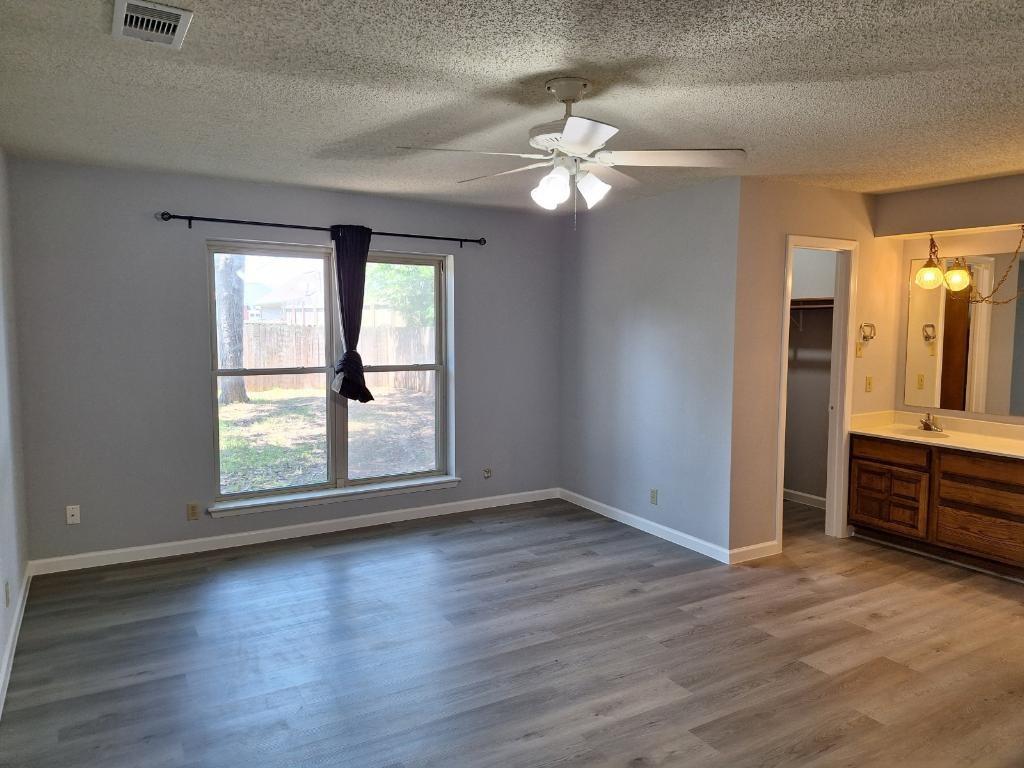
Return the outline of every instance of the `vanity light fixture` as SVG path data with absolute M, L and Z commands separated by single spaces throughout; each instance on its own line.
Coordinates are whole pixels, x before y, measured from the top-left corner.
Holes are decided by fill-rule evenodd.
M 1021 249 L 1024 244 L 1024 225 L 1021 225 L 1021 236 L 1012 258 L 1006 269 L 991 292 L 987 294 L 981 294 L 973 283 L 971 273 L 964 257 L 955 258 L 950 269 L 944 272 L 939 261 L 938 247 L 933 236 L 930 236 L 928 261 L 916 272 L 914 280 L 917 285 L 926 290 L 934 289 L 944 284 L 953 294 L 954 298 L 966 299 L 970 304 L 979 304 L 1002 305 L 1011 303 L 1024 295 L 1024 289 L 1020 289 L 1013 295 L 1005 299 L 996 299 L 995 297 L 1007 280 L 1019 260 Z

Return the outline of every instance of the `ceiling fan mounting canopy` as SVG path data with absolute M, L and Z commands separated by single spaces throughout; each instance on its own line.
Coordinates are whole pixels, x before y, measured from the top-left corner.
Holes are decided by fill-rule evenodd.
M 529 142 L 532 147 L 547 152 L 552 152 L 559 149 L 567 119 L 572 116 L 572 105 L 582 100 L 585 94 L 591 87 L 591 82 L 585 78 L 575 77 L 559 77 L 548 80 L 545 84 L 546 91 L 554 96 L 557 100 L 565 105 L 565 115 L 561 119 L 540 124 L 530 129 Z
M 558 77 L 548 80 L 545 84 L 546 90 L 555 96 L 558 101 L 564 103 L 574 103 L 582 100 L 583 96 L 592 86 L 591 82 L 585 78 L 575 77 Z

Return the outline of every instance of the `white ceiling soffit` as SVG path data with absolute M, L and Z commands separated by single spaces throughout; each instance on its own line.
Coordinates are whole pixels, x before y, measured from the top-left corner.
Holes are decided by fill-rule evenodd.
M 1019 55 L 1024 3 L 993 0 L 873 3 L 851 0 L 794 3 L 790 0 L 640 0 L 631 3 L 456 0 L 440 3 L 417 0 L 180 0 L 196 13 L 181 51 L 112 37 L 115 0 L 0 0 L 0 143 L 14 154 L 493 205 L 532 207 L 529 192 L 544 169 L 459 186 L 455 181 L 513 168 L 520 159 L 397 150 L 404 144 L 529 153 L 529 127 L 562 117 L 562 109 L 543 88 L 553 75 L 584 75 L 594 86 L 573 113 L 618 126 L 608 150 L 740 146 L 749 153 L 742 174 L 773 175 L 856 191 L 886 191 L 1024 171 L 1024 56 Z M 727 169 L 628 168 L 642 184 L 610 194 L 605 206 L 638 194 L 655 194 L 699 178 L 738 172 Z

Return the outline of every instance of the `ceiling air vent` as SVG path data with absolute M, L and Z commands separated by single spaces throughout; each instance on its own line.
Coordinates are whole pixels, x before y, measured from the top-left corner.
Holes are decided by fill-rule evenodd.
M 160 44 L 180 49 L 193 15 L 190 11 L 141 0 L 115 0 L 112 32 L 115 37 L 126 37 Z

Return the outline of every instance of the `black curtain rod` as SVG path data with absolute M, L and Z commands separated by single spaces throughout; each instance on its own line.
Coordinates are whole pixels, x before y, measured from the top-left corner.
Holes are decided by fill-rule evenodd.
M 162 221 L 181 220 L 187 221 L 190 230 L 194 221 L 247 225 L 314 231 L 330 232 L 332 228 L 248 220 L 244 220 L 173 214 L 167 211 L 163 211 L 158 215 Z M 461 248 L 464 243 L 474 243 L 482 246 L 486 244 L 486 238 L 466 238 L 374 231 L 374 235 L 441 241 L 458 242 Z

